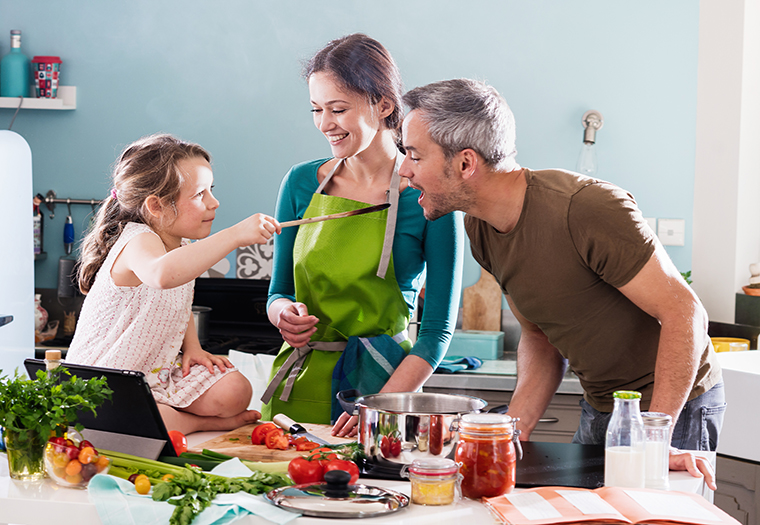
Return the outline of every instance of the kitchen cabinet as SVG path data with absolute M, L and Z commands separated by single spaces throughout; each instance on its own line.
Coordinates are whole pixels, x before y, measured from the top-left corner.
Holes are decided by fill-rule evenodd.
M 557 393 L 553 398 L 531 436 L 531 440 L 538 441 L 564 443 L 570 443 L 579 423 L 581 412 L 580 401 L 583 395 L 577 394 L 567 394 Z M 513 391 L 501 390 L 457 389 L 424 386 L 424 392 L 432 392 L 468 395 L 481 398 L 488 402 L 489 407 L 508 404 Z
M 714 504 L 720 508 L 744 525 L 754 525 L 760 522 L 760 463 L 753 462 L 718 454 L 716 460 L 716 467 L 717 489 L 714 494 Z
M 37 109 L 60 110 L 72 110 L 76 109 L 76 92 L 77 88 L 74 86 L 58 86 L 57 98 L 53 99 L 41 98 L 23 98 L 21 109 Z M 13 109 L 18 108 L 19 102 L 18 97 L 0 97 L 0 108 Z

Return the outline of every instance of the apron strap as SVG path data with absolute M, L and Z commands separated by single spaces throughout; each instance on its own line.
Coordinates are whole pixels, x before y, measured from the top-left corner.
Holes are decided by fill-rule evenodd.
M 384 241 L 377 273 L 378 278 L 385 279 L 389 265 L 391 257 L 397 219 L 398 209 L 400 180 L 399 169 L 404 157 L 398 152 L 391 180 L 390 188 L 387 192 L 387 201 L 391 205 L 388 211 Z
M 318 187 L 315 193 L 321 194 L 324 188 L 331 179 L 334 174 L 337 170 L 343 163 L 346 160 L 343 158 L 339 158 L 338 161 L 322 182 Z
M 265 404 L 269 403 L 274 394 L 275 390 L 287 375 L 287 380 L 279 399 L 284 402 L 288 402 L 295 380 L 303 367 L 306 357 L 312 350 L 331 351 L 343 352 L 348 342 L 344 341 L 329 342 L 315 341 L 307 343 L 305 346 L 298 348 L 293 348 L 293 350 L 281 367 L 278 370 L 270 382 L 260 400 Z M 401 332 L 391 337 L 396 343 L 400 344 L 408 338 L 408 332 L 406 329 Z M 363 343 L 367 346 L 367 341 L 364 337 Z
M 308 343 L 304 346 L 299 348 L 293 348 L 293 350 L 286 360 L 273 377 L 260 400 L 265 404 L 269 403 L 274 394 L 275 390 L 287 375 L 287 380 L 279 400 L 286 402 L 289 398 L 291 392 L 295 381 L 302 368 L 307 356 L 312 350 L 331 351 L 343 351 L 347 344 L 345 341 L 329 342 L 314 341 Z

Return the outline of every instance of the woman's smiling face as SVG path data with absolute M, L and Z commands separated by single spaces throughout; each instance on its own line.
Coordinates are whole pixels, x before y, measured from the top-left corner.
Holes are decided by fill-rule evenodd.
M 366 150 L 384 127 L 381 116 L 377 114 L 376 107 L 369 104 L 366 98 L 344 89 L 330 73 L 318 72 L 309 76 L 309 92 L 315 126 L 325 135 L 335 158 L 345 158 L 357 155 Z

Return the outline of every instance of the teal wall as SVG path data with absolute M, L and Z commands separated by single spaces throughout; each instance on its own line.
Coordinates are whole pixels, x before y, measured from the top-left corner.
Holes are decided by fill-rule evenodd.
M 667 248 L 681 272 L 690 269 L 695 146 L 698 3 L 692 0 L 480 0 L 476 2 L 445 0 L 391 0 L 377 1 L 131 0 L 125 3 L 96 0 L 0 0 L 0 55 L 8 52 L 10 28 L 23 30 L 23 48 L 28 56 L 52 54 L 62 56 L 62 84 L 78 86 L 76 111 L 21 111 L 12 128 L 27 139 L 33 151 L 34 191 L 44 193 L 53 188 L 63 198 L 104 198 L 109 191 L 108 171 L 122 147 L 143 135 L 163 131 L 203 145 L 213 154 L 217 197 L 221 200 L 215 231 L 258 211 L 272 213 L 280 179 L 293 163 L 330 154 L 328 145 L 312 125 L 306 85 L 300 78 L 300 63 L 330 39 L 352 32 L 364 32 L 383 42 L 397 60 L 407 88 L 446 78 L 465 76 L 485 80 L 502 92 L 517 116 L 518 162 L 532 168 L 558 167 L 574 169 L 581 146 L 581 114 L 592 108 L 603 112 L 605 126 L 598 134 L 599 176 L 633 192 L 646 216 L 687 219 L 686 246 Z M 45 222 L 47 260 L 36 262 L 36 287 L 55 288 L 58 259 L 63 254 L 62 235 L 65 206 L 58 205 L 55 218 Z M 87 225 L 90 206 L 73 206 L 72 211 L 78 236 Z M 468 257 L 464 285 L 473 284 L 480 273 L 475 262 Z M 14 110 L 0 109 L 0 128 L 8 127 Z

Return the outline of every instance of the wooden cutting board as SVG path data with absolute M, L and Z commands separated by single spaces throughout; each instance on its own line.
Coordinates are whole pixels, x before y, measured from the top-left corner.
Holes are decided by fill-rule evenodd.
M 254 428 L 262 423 L 254 423 L 237 429 L 190 448 L 189 452 L 200 453 L 206 449 L 236 457 L 245 460 L 267 462 L 289 461 L 294 458 L 307 453 L 302 451 L 296 451 L 294 447 L 284 450 L 269 449 L 263 445 L 252 445 L 250 437 Z M 329 435 L 333 426 L 303 423 L 302 426 L 309 432 L 333 444 L 356 441 L 355 438 L 347 439 Z
M 479 280 L 472 286 L 463 289 L 463 311 L 462 330 L 471 330 L 501 331 L 502 291 L 495 278 L 485 269 L 481 268 L 481 275 Z

